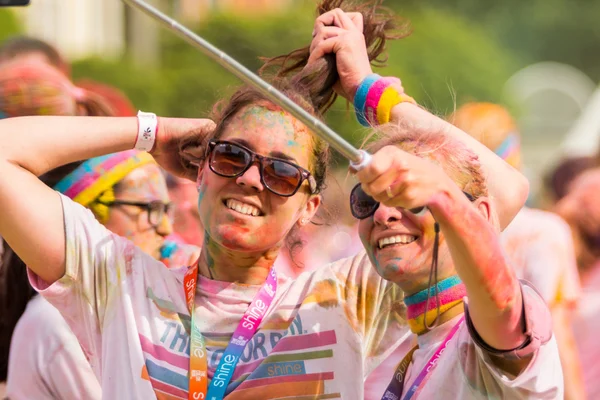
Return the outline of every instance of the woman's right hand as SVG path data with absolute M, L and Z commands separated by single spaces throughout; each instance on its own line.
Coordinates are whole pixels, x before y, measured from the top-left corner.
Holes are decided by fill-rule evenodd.
M 159 120 L 156 143 L 151 153 L 158 163 L 167 171 L 177 176 L 195 181 L 197 176 L 198 166 L 193 161 L 200 159 L 204 156 L 205 148 L 205 138 L 215 130 L 215 124 L 212 120 L 208 119 L 168 118 L 161 117 Z
M 335 54 L 338 73 L 340 78 L 340 82 L 335 89 L 337 93 L 352 102 L 356 91 L 360 84 L 372 71 L 363 33 L 363 17 L 361 13 L 355 12 L 345 12 L 340 9 L 335 9 L 321 15 L 316 20 L 310 50 L 311 54 L 307 66 L 326 55 L 331 53 Z

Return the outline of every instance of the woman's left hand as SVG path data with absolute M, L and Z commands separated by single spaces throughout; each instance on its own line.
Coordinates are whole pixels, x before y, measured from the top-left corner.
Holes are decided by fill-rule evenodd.
M 453 183 L 441 168 L 428 160 L 415 156 L 404 151 L 395 146 L 386 146 L 372 155 L 371 163 L 356 173 L 356 176 L 361 183 L 364 191 L 382 204 L 391 207 L 399 207 L 410 209 L 429 205 L 433 198 L 438 194 L 445 191 L 449 191 Z

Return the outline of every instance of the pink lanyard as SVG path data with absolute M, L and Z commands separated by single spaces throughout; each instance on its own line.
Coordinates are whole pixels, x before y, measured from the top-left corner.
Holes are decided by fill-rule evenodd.
M 419 388 L 428 374 L 434 369 L 437 364 L 439 359 L 445 350 L 449 342 L 458 330 L 464 320 L 464 315 L 452 329 L 416 378 L 409 390 L 406 393 L 403 400 L 410 400 Z M 414 346 L 398 365 L 392 379 L 382 397 L 382 400 L 395 400 L 400 399 L 404 389 L 406 374 L 409 365 L 412 360 L 412 357 L 418 346 Z
M 247 343 L 254 335 L 261 323 L 269 308 L 276 293 L 277 279 L 275 269 L 271 269 L 265 282 L 255 297 L 242 318 L 222 356 L 209 386 L 207 373 L 208 369 L 207 352 L 204 338 L 195 323 L 194 310 L 195 306 L 194 302 L 197 282 L 198 267 L 196 263 L 188 269 L 184 278 L 184 288 L 186 301 L 191 317 L 189 376 L 189 385 L 188 400 L 194 400 L 201 399 L 220 400 L 225 396 L 225 392 L 234 372 L 240 357 Z

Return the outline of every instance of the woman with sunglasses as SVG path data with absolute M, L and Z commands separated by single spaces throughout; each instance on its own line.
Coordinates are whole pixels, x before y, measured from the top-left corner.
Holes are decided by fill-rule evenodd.
M 360 220 L 359 234 L 368 255 L 377 271 L 383 278 L 396 284 L 405 294 L 406 316 L 415 341 L 409 350 L 396 359 L 397 367 L 388 369 L 386 387 L 374 398 L 397 399 L 535 398 L 540 399 L 555 399 L 563 396 L 562 373 L 549 311 L 543 299 L 531 285 L 519 282 L 503 254 L 498 236 L 499 228 L 506 225 L 506 217 L 498 221 L 496 215 L 498 175 L 491 175 L 485 171 L 486 153 L 459 135 L 444 134 L 457 131 L 431 118 L 414 118 L 422 113 L 404 93 L 399 80 L 373 75 L 368 66 L 364 43 L 359 34 L 363 25 L 339 9 L 318 18 L 310 55 L 314 59 L 334 53 L 343 88 L 357 87 L 353 100 L 359 121 L 366 125 L 388 125 L 380 128 L 382 136 L 368 148 L 375 155 L 371 164 L 355 174 L 360 183 L 351 191 L 350 202 L 353 215 Z M 512 168 L 506 165 L 507 177 Z M 505 179 L 501 182 L 510 191 Z
M 57 310 L 40 296 L 35 296 L 27 278 L 24 263 L 8 246 L 2 261 L 1 277 L 2 361 L 5 378 L 8 369 L 8 395 L 11 399 L 80 398 L 93 399 L 101 397 L 100 386 L 75 337 Z M 41 181 L 91 210 L 97 220 L 114 232 L 130 239 L 143 250 L 166 263 L 187 265 L 198 257 L 199 249 L 192 246 L 166 247 L 164 237 L 171 233 L 169 218 L 172 210 L 161 170 L 147 153 L 136 151 L 126 151 L 70 164 L 53 170 L 40 177 Z M 76 90 L 63 74 L 43 63 L 4 64 L 0 69 L 0 112 L 7 117 L 42 114 L 73 115 L 76 101 L 72 94 Z M 163 257 L 167 247 L 171 257 Z M 109 109 L 109 105 L 102 103 L 103 108 Z
M 318 208 L 326 170 L 327 149 L 305 126 L 249 88 L 239 90 L 215 115 L 216 127 L 209 120 L 178 120 L 141 114 L 136 118 L 20 118 L 0 122 L 2 132 L 22 132 L 18 142 L 12 134 L 0 138 L 0 232 L 28 264 L 32 284 L 63 313 L 88 354 L 107 398 L 252 398 L 311 397 L 355 399 L 362 397 L 364 376 L 408 334 L 406 325 L 396 312 L 398 289 L 380 278 L 365 255 L 323 267 L 292 280 L 277 275 L 271 266 L 293 229 L 308 223 Z M 47 169 L 76 160 L 131 149 L 149 150 L 167 171 L 196 179 L 199 192 L 199 214 L 206 233 L 199 262 L 189 268 L 168 270 L 128 242 L 103 228 L 88 211 L 40 184 L 36 177 Z M 286 95 L 317 117 L 331 103 L 336 74 L 335 65 L 319 65 L 288 81 L 275 82 Z M 520 175 L 504 168 L 502 162 L 487 155 L 482 160 L 491 176 L 500 169 L 511 185 L 513 198 L 501 209 L 508 220 L 527 190 Z M 369 45 L 384 42 L 391 18 L 370 9 L 365 11 L 365 42 Z M 45 227 L 45 233 L 29 229 L 20 214 Z M 374 155 L 373 166 L 386 161 L 390 155 L 383 152 Z M 375 59 L 383 49 L 375 44 L 369 55 Z M 324 1 L 321 5 L 324 12 L 340 2 Z M 360 175 L 368 183 L 371 175 Z

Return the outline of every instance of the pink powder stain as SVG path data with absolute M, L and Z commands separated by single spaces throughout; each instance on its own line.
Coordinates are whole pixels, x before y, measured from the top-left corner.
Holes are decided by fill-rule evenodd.
M 135 254 L 135 247 L 133 243 L 129 242 L 126 247 L 123 254 L 125 263 L 125 273 L 127 276 L 131 275 L 132 271 L 132 267 L 133 261 Z

